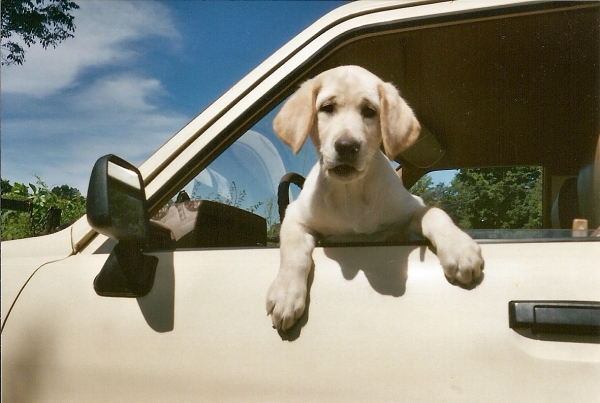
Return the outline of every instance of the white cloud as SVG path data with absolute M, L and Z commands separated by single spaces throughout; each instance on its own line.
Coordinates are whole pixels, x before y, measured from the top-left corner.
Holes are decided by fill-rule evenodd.
M 151 111 L 157 109 L 156 105 L 152 104 L 150 98 L 166 94 L 159 80 L 139 77 L 131 75 L 105 77 L 95 82 L 83 92 L 78 94 L 75 98 L 72 107 L 75 109 L 83 111 L 92 111 L 95 113 L 104 113 L 110 111 L 117 113 L 124 110 L 129 112 L 138 111 Z
M 77 1 L 81 8 L 77 12 L 75 37 L 62 43 L 55 49 L 42 50 L 40 46 L 27 49 L 25 63 L 21 66 L 11 66 L 2 70 L 2 178 L 21 183 L 35 182 L 35 175 L 39 175 L 50 186 L 66 184 L 77 188 L 85 194 L 92 166 L 97 158 L 108 153 L 114 153 L 138 165 L 186 123 L 190 118 L 164 106 L 163 100 L 170 95 L 160 79 L 151 75 L 140 63 L 142 51 L 152 51 L 157 38 L 165 38 L 172 45 L 177 45 L 179 36 L 166 5 L 149 1 Z
M 79 1 L 80 8 L 74 12 L 76 28 L 74 38 L 70 38 L 59 44 L 55 49 L 45 50 L 39 45 L 35 45 L 30 48 L 26 47 L 25 62 L 22 66 L 10 66 L 2 70 L 2 92 L 22 94 L 38 98 L 42 98 L 74 85 L 79 75 L 91 67 L 99 67 L 121 63 L 125 63 L 136 55 L 136 50 L 132 45 L 135 41 L 152 37 L 176 39 L 179 35 L 169 17 L 169 9 L 162 4 L 149 1 L 97 1 Z
M 57 116 L 45 115 L 37 117 L 33 115 L 25 119 L 16 118 L 3 119 L 2 177 L 14 181 L 27 183 L 35 180 L 34 175 L 38 175 L 50 185 L 69 184 L 85 193 L 92 165 L 97 158 L 108 153 L 114 153 L 138 165 L 186 123 L 190 118 L 172 111 L 159 110 L 152 101 L 165 92 L 157 79 L 142 79 L 131 74 L 100 79 L 73 95 L 54 100 L 54 109 L 68 112 Z M 31 108 L 36 109 L 45 100 L 30 102 Z

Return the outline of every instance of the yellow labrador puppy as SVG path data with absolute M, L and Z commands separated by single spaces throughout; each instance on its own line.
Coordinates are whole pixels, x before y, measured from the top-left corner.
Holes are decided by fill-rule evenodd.
M 420 131 L 420 126 L 412 111 L 392 84 L 386 83 L 368 71 L 358 66 L 342 66 L 325 72 L 304 83 L 283 106 L 273 123 L 276 134 L 297 153 L 309 134 L 316 148 L 319 160 L 309 174 L 298 198 L 288 206 L 281 230 L 280 269 L 267 294 L 267 313 L 271 314 L 274 328 L 285 331 L 290 328 L 304 312 L 306 300 L 308 274 L 312 265 L 312 254 L 316 238 L 342 240 L 365 239 L 382 239 L 401 231 L 413 231 L 428 238 L 436 250 L 445 274 L 450 281 L 468 284 L 480 276 L 484 263 L 479 245 L 457 227 L 446 213 L 437 208 L 426 207 L 421 200 L 406 190 L 389 161 L 415 141 Z M 380 151 L 382 143 L 385 154 Z

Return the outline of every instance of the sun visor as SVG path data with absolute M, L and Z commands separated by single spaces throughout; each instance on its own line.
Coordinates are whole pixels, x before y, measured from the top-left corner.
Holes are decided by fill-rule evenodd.
M 421 131 L 418 139 L 414 144 L 400 154 L 400 158 L 417 167 L 423 169 L 431 167 L 442 158 L 446 151 L 434 135 L 425 127 L 421 125 Z

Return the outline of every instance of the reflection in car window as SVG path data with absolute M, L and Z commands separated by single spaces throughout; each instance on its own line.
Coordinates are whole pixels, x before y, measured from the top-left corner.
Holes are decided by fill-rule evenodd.
M 212 201 L 248 211 L 266 219 L 268 238 L 271 242 L 277 243 L 279 227 L 279 216 L 277 202 L 277 191 L 279 182 L 283 175 L 289 172 L 294 172 L 306 176 L 317 160 L 314 148 L 308 140 L 296 156 L 290 148 L 279 140 L 272 129 L 272 121 L 279 108 L 275 108 L 227 149 L 183 188 L 179 195 L 180 201 L 191 200 L 186 203 L 187 209 L 170 204 L 162 208 L 154 218 L 171 228 L 177 238 L 181 237 L 193 229 L 194 224 L 187 221 L 195 220 L 196 200 Z
M 298 155 L 294 156 L 290 149 L 277 138 L 271 127 L 273 113 L 271 113 L 243 135 L 183 189 L 189 194 L 191 199 L 213 200 L 252 212 L 261 216 L 273 223 L 278 220 L 276 206 L 277 190 L 278 184 L 283 175 L 288 172 L 296 172 L 305 176 L 316 161 L 316 155 L 313 148 L 308 142 Z

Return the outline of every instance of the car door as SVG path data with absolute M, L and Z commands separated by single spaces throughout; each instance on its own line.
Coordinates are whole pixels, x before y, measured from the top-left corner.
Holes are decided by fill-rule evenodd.
M 546 339 L 517 333 L 509 327 L 509 302 L 517 300 L 558 301 L 597 301 L 600 276 L 594 263 L 600 258 L 597 242 L 561 242 L 553 243 L 482 243 L 486 264 L 484 281 L 471 291 L 452 286 L 445 279 L 436 257 L 425 245 L 316 248 L 307 313 L 293 330 L 283 335 L 273 329 L 265 309 L 265 293 L 278 268 L 278 248 L 190 250 L 154 253 L 160 259 L 152 292 L 141 298 L 99 297 L 91 286 L 100 266 L 106 261 L 107 253 L 81 254 L 46 266 L 33 277 L 12 312 L 2 342 L 13 347 L 3 354 L 4 401 L 391 401 L 531 401 L 543 397 L 543 401 L 594 401 L 600 394 L 596 380 L 600 372 L 600 347 L 586 338 Z

